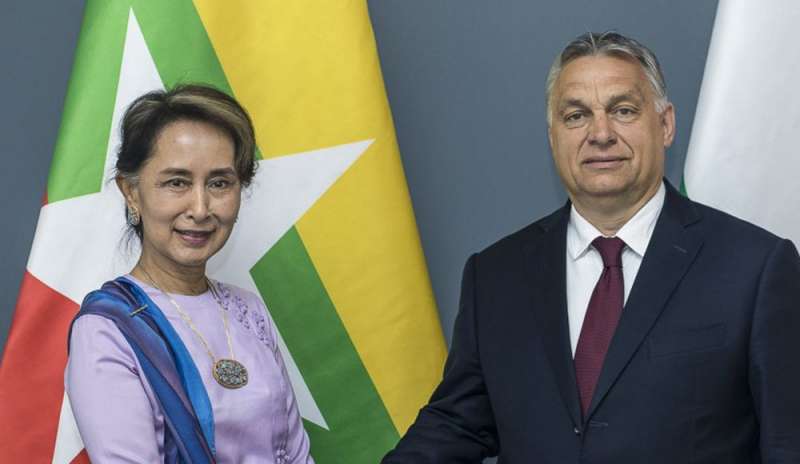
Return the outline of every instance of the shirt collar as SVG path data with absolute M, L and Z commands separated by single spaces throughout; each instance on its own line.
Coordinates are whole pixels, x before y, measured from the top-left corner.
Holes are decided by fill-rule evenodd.
M 663 181 L 657 192 L 615 235 L 624 241 L 627 247 L 641 257 L 643 257 L 654 229 L 665 200 L 666 191 Z M 577 211 L 574 205 L 572 205 L 567 230 L 567 250 L 571 260 L 576 260 L 585 255 L 594 239 L 603 234 Z

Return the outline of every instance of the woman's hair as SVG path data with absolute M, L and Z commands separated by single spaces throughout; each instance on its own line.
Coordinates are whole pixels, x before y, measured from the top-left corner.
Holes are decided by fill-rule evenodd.
M 242 106 L 233 98 L 225 93 L 209 86 L 196 84 L 177 85 L 169 90 L 152 91 L 139 97 L 130 104 L 123 117 L 121 127 L 121 143 L 116 164 L 116 176 L 134 184 L 138 183 L 138 175 L 142 168 L 152 155 L 157 140 L 162 130 L 168 125 L 177 121 L 193 121 L 206 123 L 216 127 L 228 134 L 234 143 L 234 167 L 241 185 L 247 187 L 254 177 L 257 165 L 255 158 L 256 145 L 253 125 L 249 116 Z M 142 239 L 142 224 L 128 225 L 138 237 Z

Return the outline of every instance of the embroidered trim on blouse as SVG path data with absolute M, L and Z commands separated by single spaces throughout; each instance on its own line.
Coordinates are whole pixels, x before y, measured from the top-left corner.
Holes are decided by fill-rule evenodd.
M 226 284 L 215 281 L 220 293 L 222 305 L 223 309 L 234 314 L 236 320 L 249 331 L 253 331 L 260 341 L 271 350 L 275 350 L 275 342 L 270 335 L 265 315 L 260 311 L 251 311 L 249 306 L 245 300 L 239 295 L 234 295 L 230 288 Z M 231 306 L 234 306 L 234 311 L 231 310 Z

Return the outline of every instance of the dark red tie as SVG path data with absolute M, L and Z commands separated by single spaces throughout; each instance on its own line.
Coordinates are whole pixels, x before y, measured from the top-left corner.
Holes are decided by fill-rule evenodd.
M 611 238 L 598 237 L 591 243 L 601 255 L 604 268 L 591 296 L 582 327 L 574 358 L 577 382 L 584 417 L 589 407 L 603 363 L 622 311 L 624 299 L 624 288 L 621 258 L 621 254 L 625 244 L 621 239 L 615 237 Z

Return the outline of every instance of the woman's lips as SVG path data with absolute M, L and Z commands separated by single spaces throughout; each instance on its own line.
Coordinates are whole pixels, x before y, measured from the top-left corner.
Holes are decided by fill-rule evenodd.
M 213 231 L 180 230 L 176 229 L 176 233 L 180 236 L 182 240 L 190 246 L 197 247 L 205 245 L 208 241 Z

